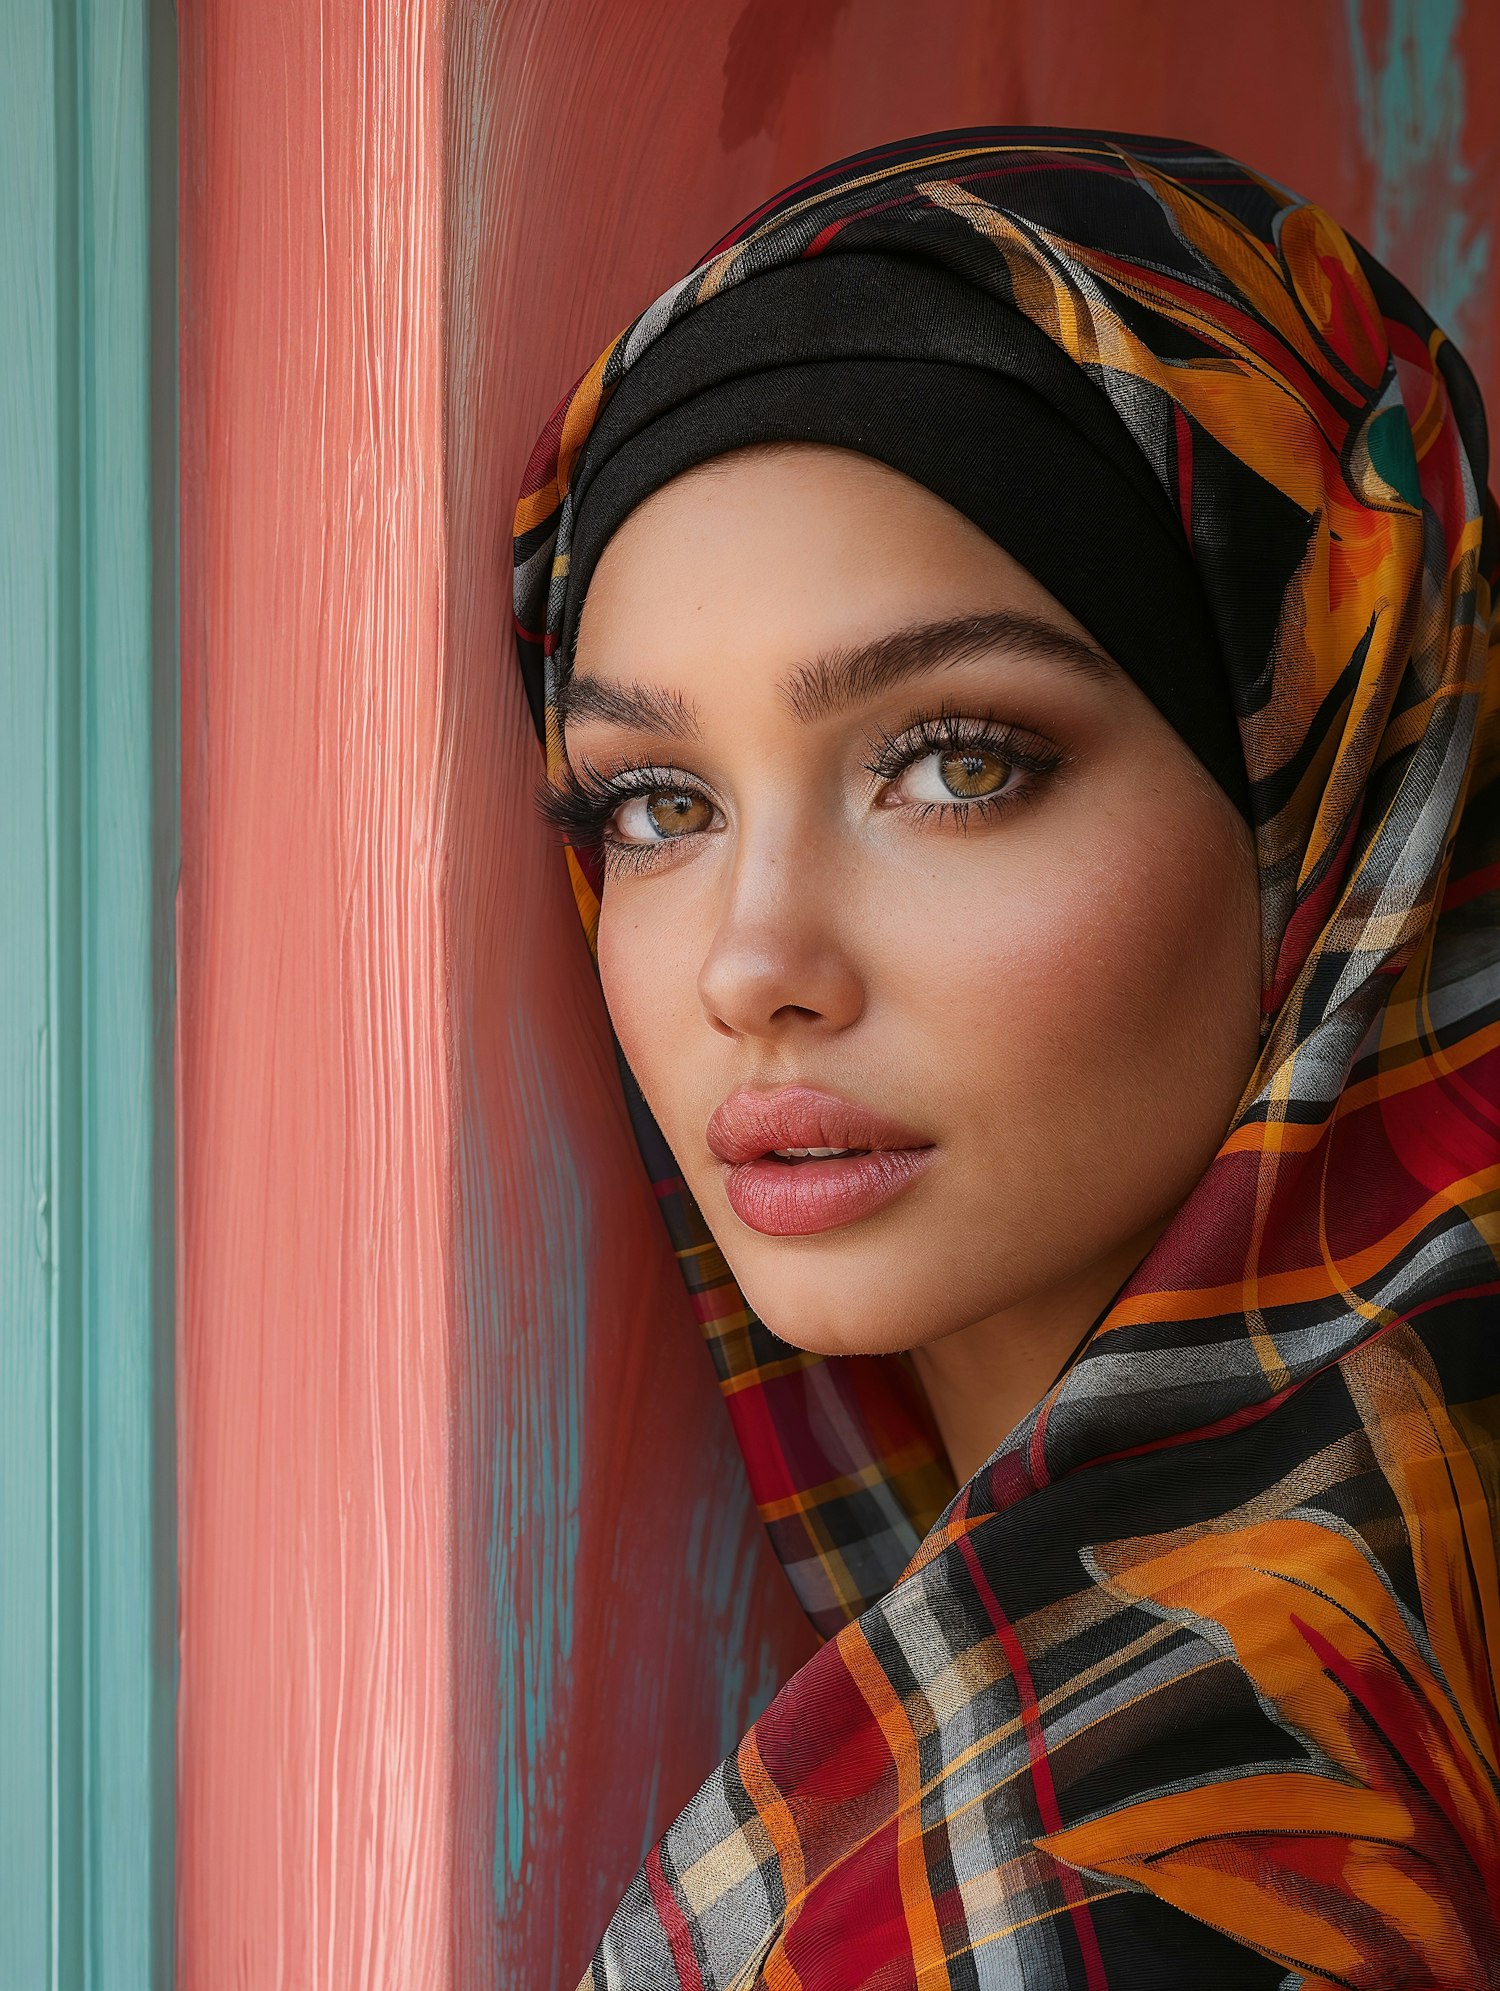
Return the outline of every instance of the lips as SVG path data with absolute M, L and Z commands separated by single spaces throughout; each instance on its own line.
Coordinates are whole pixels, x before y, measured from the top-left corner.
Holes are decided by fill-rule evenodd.
M 725 1191 L 733 1210 L 751 1228 L 768 1235 L 804 1235 L 856 1221 L 886 1206 L 926 1169 L 935 1155 L 935 1145 L 915 1129 L 836 1094 L 805 1085 L 787 1085 L 763 1092 L 740 1087 L 713 1112 L 706 1131 L 709 1148 L 725 1166 Z M 841 1151 L 828 1157 L 782 1159 L 776 1150 L 821 1149 Z

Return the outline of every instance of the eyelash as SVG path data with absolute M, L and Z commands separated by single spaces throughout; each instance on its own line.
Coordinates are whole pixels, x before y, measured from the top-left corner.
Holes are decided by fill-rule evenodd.
M 880 728 L 864 768 L 879 779 L 893 780 L 927 755 L 981 747 L 1012 769 L 1031 778 L 989 796 L 908 805 L 914 822 L 951 818 L 965 830 L 976 821 L 1032 799 L 1043 777 L 1056 771 L 1066 758 L 1059 750 L 1010 725 L 955 711 L 946 705 L 935 712 L 915 716 L 896 735 Z M 576 848 L 601 853 L 608 870 L 647 868 L 673 843 L 690 839 L 692 831 L 651 843 L 610 838 L 607 827 L 618 810 L 634 797 L 664 792 L 692 795 L 714 805 L 704 789 L 670 770 L 653 764 L 630 768 L 606 777 L 585 758 L 578 769 L 566 762 L 560 784 L 540 786 L 534 799 L 540 814 Z

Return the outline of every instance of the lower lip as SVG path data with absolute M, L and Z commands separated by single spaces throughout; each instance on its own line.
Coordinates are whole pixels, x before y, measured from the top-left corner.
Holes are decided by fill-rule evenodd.
M 933 1147 L 876 1151 L 855 1155 L 786 1163 L 769 1157 L 728 1167 L 725 1177 L 726 1194 L 735 1213 L 750 1229 L 771 1236 L 808 1235 L 857 1221 L 888 1205 L 922 1174 L 937 1152 Z

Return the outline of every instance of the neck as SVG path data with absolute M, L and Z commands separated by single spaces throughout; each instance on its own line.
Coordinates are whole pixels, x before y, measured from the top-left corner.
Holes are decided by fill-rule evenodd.
M 1170 1215 L 1062 1283 L 932 1343 L 910 1351 L 959 1485 L 966 1483 L 1016 1425 L 1039 1401 L 1108 1301 L 1166 1228 Z

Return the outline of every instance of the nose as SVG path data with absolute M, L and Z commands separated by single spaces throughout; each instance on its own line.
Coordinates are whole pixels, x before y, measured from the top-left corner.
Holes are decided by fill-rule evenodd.
M 797 1031 L 832 1033 L 850 1026 L 864 1010 L 865 982 L 839 922 L 840 878 L 807 842 L 779 841 L 742 842 L 727 876 L 719 917 L 698 975 L 699 996 L 711 1027 L 729 1037 L 781 1042 Z

